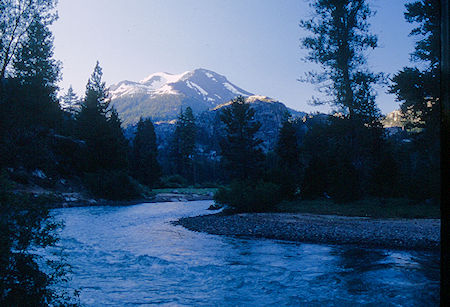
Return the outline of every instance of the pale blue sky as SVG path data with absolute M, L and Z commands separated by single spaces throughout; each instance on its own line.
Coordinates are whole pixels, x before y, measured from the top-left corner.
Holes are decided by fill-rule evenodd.
M 59 0 L 58 8 L 59 18 L 51 28 L 55 37 L 55 57 L 63 63 L 63 79 L 59 85 L 65 92 L 71 83 L 77 93 L 82 94 L 97 59 L 103 68 L 104 78 L 108 85 L 124 80 L 138 81 L 155 72 L 179 73 L 197 68 L 207 68 L 225 76 L 233 83 L 251 92 L 276 98 L 292 108 L 302 111 L 323 111 L 327 109 L 307 105 L 310 98 L 317 93 L 312 85 L 296 81 L 313 66 L 300 60 L 306 51 L 301 49 L 299 39 L 306 34 L 298 26 L 300 20 L 310 14 L 308 2 L 303 0 Z M 369 66 L 374 70 L 392 74 L 409 64 L 409 53 L 413 50 L 414 42 L 408 34 L 412 26 L 403 20 L 404 0 L 370 0 L 372 7 L 378 13 L 372 19 L 372 29 L 379 37 L 380 48 L 370 53 Z M 394 96 L 385 94 L 386 89 L 380 89 L 377 101 L 383 113 L 399 108 Z

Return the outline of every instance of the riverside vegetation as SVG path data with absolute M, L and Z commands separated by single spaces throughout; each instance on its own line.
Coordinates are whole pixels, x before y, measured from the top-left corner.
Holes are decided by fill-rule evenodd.
M 262 150 L 262 140 L 256 136 L 261 124 L 255 120 L 255 111 L 244 97 L 237 97 L 218 112 L 225 136 L 215 139 L 220 150 L 217 157 L 206 158 L 198 154 L 197 141 L 199 137 L 195 115 L 190 107 L 180 111 L 175 130 L 168 143 L 171 150 L 163 156 L 158 153 L 158 141 L 151 118 L 141 118 L 136 133 L 126 138 L 119 115 L 111 104 L 99 62 L 87 82 L 85 96 L 79 99 L 71 88 L 60 98 L 57 94 L 61 63 L 53 59 L 53 38 L 49 26 L 55 19 L 56 0 L 1 2 L 0 46 L 0 168 L 2 172 L 0 196 L 2 249 L 0 265 L 0 303 L 9 305 L 20 304 L 22 299 L 31 304 L 73 304 L 71 297 L 52 292 L 51 285 L 56 279 L 64 280 L 64 261 L 54 262 L 55 274 L 40 271 L 37 256 L 30 251 L 32 246 L 46 247 L 58 241 L 55 232 L 61 225 L 51 219 L 40 198 L 21 191 L 38 189 L 69 194 L 74 192 L 87 193 L 91 198 L 111 200 L 127 200 L 149 198 L 154 188 L 182 188 L 188 186 L 218 188 L 214 197 L 217 203 L 226 205 L 235 212 L 293 211 L 383 217 L 437 217 L 439 213 L 440 179 L 439 106 L 440 61 L 439 40 L 439 0 L 420 0 L 406 5 L 405 19 L 418 26 L 410 33 L 420 38 L 412 55 L 421 65 L 402 69 L 390 81 L 390 91 L 396 94 L 401 103 L 404 125 L 403 135 L 388 136 L 381 124 L 382 117 L 375 103 L 374 85 L 386 80 L 382 74 L 370 72 L 366 62 L 366 49 L 377 47 L 377 38 L 369 30 L 368 18 L 373 14 L 365 0 L 332 1 L 311 1 L 315 17 L 301 22 L 301 26 L 312 34 L 302 40 L 302 44 L 309 52 L 307 59 L 320 65 L 324 69 L 317 74 L 309 74 L 305 80 L 325 86 L 328 102 L 337 110 L 334 114 L 294 118 L 286 114 L 273 151 Z

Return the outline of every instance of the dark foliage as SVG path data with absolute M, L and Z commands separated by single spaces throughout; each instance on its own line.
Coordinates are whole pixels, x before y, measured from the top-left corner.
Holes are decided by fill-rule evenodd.
M 50 246 L 54 246 L 57 241 L 56 230 L 63 226 L 50 217 L 48 209 L 41 204 L 32 204 L 31 199 L 25 196 L 19 196 L 9 192 L 10 184 L 6 177 L 6 173 L 2 172 L 0 176 L 0 306 L 30 306 L 59 305 L 74 305 L 67 293 L 57 293 L 52 289 L 52 285 L 66 280 L 65 275 L 67 267 L 62 260 L 47 261 L 47 272 L 42 271 L 39 265 L 41 257 L 29 249 L 33 248 L 44 248 Z
M 217 203 L 227 205 L 231 207 L 237 212 L 265 212 L 273 210 L 276 205 L 283 200 L 283 198 L 280 192 L 280 187 L 276 184 L 269 182 L 249 180 L 235 180 L 229 185 L 218 190 L 214 196 L 214 199 Z
M 102 170 L 95 173 L 85 173 L 84 182 L 86 186 L 93 195 L 100 198 L 111 200 L 129 200 L 137 198 L 142 194 L 142 192 L 137 183 L 123 170 Z
M 298 143 L 297 131 L 292 120 L 286 120 L 283 124 L 280 130 L 275 150 L 278 158 L 276 167 L 270 171 L 267 177 L 272 179 L 270 180 L 280 185 L 280 193 L 287 199 L 293 199 L 298 191 L 300 186 L 303 168 L 300 158 L 300 151 Z
M 161 187 L 168 188 L 179 188 L 188 186 L 188 182 L 186 178 L 185 178 L 180 175 L 168 175 L 170 176 L 165 176 L 161 178 Z
M 13 64 L 14 74 L 14 78 L 18 81 L 20 94 L 15 102 L 20 113 L 15 122 L 21 126 L 39 126 L 53 128 L 59 127 L 62 113 L 56 95 L 57 88 L 56 83 L 59 79 L 60 64 L 52 58 L 53 54 L 53 38 L 49 29 L 37 17 L 27 30 L 27 39 L 24 43 L 20 45 L 17 56 Z
M 221 121 L 225 124 L 226 137 L 221 141 L 220 145 L 222 153 L 223 167 L 227 169 L 232 179 L 236 179 L 243 180 L 251 178 L 256 178 L 261 172 L 261 168 L 264 156 L 259 146 L 263 141 L 255 137 L 255 133 L 260 129 L 261 123 L 254 121 L 254 111 L 241 95 L 232 101 L 228 107 L 224 108 L 220 116 Z
M 171 152 L 171 158 L 175 172 L 175 173 L 180 175 L 189 180 L 189 182 L 194 183 L 194 160 L 196 144 L 197 129 L 192 109 L 188 106 L 185 111 L 181 111 L 176 123 L 175 130 L 172 141 Z
M 154 187 L 157 183 L 161 175 L 161 168 L 157 160 L 157 154 L 156 135 L 152 121 L 149 119 L 143 120 L 142 117 L 138 123 L 136 133 L 134 139 L 133 138 L 131 163 L 133 176 L 142 183 L 150 187 Z
M 305 140 L 302 146 L 303 158 L 307 163 L 302 186 L 302 196 L 306 198 L 322 197 L 327 195 L 338 201 L 345 201 L 356 200 L 364 196 L 370 195 L 375 174 L 379 175 L 376 171 L 385 152 L 382 150 L 387 147 L 381 128 L 363 126 L 348 118 L 331 116 L 327 121 L 314 125 L 305 136 Z M 392 170 L 383 170 L 388 172 Z
M 413 190 L 408 195 L 420 199 L 431 198 L 438 201 L 440 193 L 440 108 L 440 59 L 441 55 L 440 42 L 440 0 L 421 0 L 406 4 L 405 20 L 418 26 L 411 31 L 410 35 L 419 38 L 416 43 L 415 49 L 412 54 L 412 60 L 421 62 L 421 67 L 405 67 L 393 77 L 390 92 L 395 94 L 400 102 L 403 115 L 409 123 L 408 127 L 413 146 L 408 146 L 410 152 L 402 163 L 403 181 L 409 174 L 411 183 L 407 188 Z

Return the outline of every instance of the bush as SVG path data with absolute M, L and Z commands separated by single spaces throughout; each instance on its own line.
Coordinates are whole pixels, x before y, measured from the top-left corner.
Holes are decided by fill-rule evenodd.
M 248 180 L 244 181 L 234 181 L 228 186 L 219 189 L 214 195 L 214 199 L 217 203 L 231 206 L 236 212 L 263 212 L 270 211 L 282 200 L 282 196 L 280 192 L 280 186 L 270 182 L 259 181 L 255 183 Z
M 176 174 L 178 175 L 175 175 L 165 176 L 161 178 L 161 187 L 166 188 L 180 188 L 188 186 L 188 182 L 186 178 L 182 177 L 183 176 Z
M 111 200 L 127 200 L 139 197 L 142 192 L 137 182 L 136 182 L 124 171 L 115 170 L 113 171 L 102 171 L 94 173 L 89 173 L 85 175 L 84 182 L 89 190 L 94 196 Z

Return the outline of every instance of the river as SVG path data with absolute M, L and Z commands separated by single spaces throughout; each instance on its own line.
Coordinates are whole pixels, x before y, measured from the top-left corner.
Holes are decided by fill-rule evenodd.
M 399 251 L 342 246 L 307 244 L 260 239 L 227 237 L 192 232 L 180 226 L 173 226 L 170 222 L 181 217 L 212 213 L 206 209 L 211 205 L 211 201 L 191 202 L 153 203 L 122 207 L 85 207 L 56 209 L 52 211 L 54 217 L 65 222 L 65 228 L 60 232 L 61 240 L 59 244 L 63 247 L 72 270 L 69 288 L 81 290 L 80 299 L 83 306 L 143 306 L 157 304 L 172 306 L 295 306 L 302 305 L 315 306 L 332 305 L 439 306 L 440 253 L 420 251 Z

